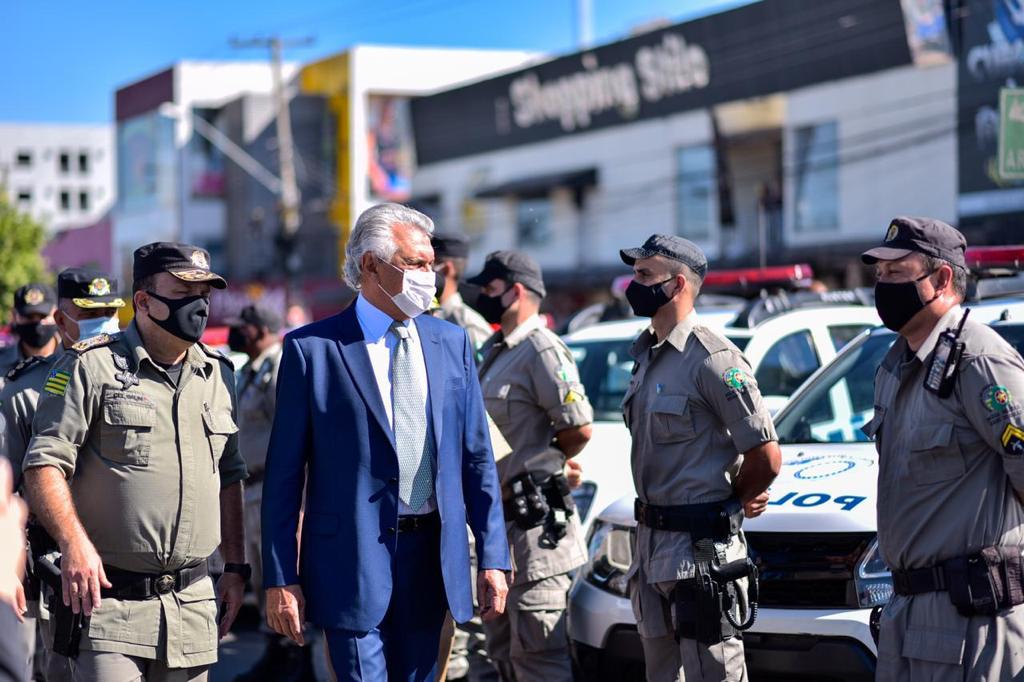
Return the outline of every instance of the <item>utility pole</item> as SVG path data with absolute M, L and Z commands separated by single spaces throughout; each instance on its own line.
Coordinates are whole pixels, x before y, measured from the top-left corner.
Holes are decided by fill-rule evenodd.
M 589 49 L 593 43 L 593 9 L 592 0 L 575 0 L 575 6 L 577 38 L 577 48 L 581 50 Z
M 283 49 L 310 45 L 313 41 L 312 37 L 287 40 L 275 36 L 268 38 L 256 38 L 248 40 L 232 40 L 231 45 L 236 48 L 269 48 L 272 68 L 273 90 L 276 112 L 276 133 L 278 148 L 280 187 L 279 193 L 281 230 L 277 244 L 282 253 L 282 262 L 289 280 L 289 295 L 294 287 L 293 280 L 300 267 L 295 249 L 298 230 L 301 224 L 301 196 L 296 180 L 294 160 L 294 151 L 288 98 L 286 93 L 282 71 Z

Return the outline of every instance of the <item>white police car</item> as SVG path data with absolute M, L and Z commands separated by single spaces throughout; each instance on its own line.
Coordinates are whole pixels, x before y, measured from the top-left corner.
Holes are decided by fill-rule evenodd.
M 757 299 L 741 310 L 713 308 L 697 310 L 703 323 L 724 333 L 747 357 L 768 407 L 774 412 L 783 406 L 790 395 L 818 368 L 832 360 L 843 346 L 863 331 L 880 324 L 877 313 L 864 293 L 847 291 L 828 294 L 787 294 Z M 630 437 L 622 419 L 620 404 L 630 380 L 633 360 L 629 353 L 633 340 L 650 324 L 648 319 L 632 318 L 626 320 L 597 324 L 563 337 L 573 354 L 595 414 L 591 441 L 579 456 L 585 481 L 574 493 L 585 531 L 592 512 L 600 510 L 622 496 L 632 492 L 632 473 L 629 465 Z
M 749 547 L 761 570 L 760 612 L 755 627 L 744 635 L 748 667 L 752 674 L 782 675 L 786 679 L 874 680 L 875 648 L 868 625 L 871 607 L 885 603 L 891 594 L 891 577 L 877 554 L 875 506 L 877 459 L 874 447 L 859 430 L 873 414 L 873 384 L 875 369 L 897 336 L 882 327 L 859 336 L 797 390 L 775 419 L 783 456 L 782 471 L 770 489 L 771 501 L 767 513 L 744 524 Z M 624 577 L 630 562 L 634 491 L 630 491 L 594 518 L 589 535 L 589 561 L 578 573 L 569 596 L 569 633 L 578 664 L 587 680 L 642 680 L 642 652 Z M 970 307 L 973 320 L 990 323 L 1019 350 L 1024 349 L 1024 298 L 990 300 Z M 602 448 L 603 457 L 629 459 L 629 436 L 614 451 Z M 584 462 L 585 469 L 601 456 L 595 447 Z

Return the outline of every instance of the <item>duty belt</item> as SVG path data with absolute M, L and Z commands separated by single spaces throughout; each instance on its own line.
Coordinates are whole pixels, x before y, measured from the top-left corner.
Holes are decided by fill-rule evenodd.
M 894 592 L 904 597 L 932 592 L 947 592 L 952 603 L 963 616 L 992 615 L 1001 610 L 1024 603 L 1024 563 L 1021 556 L 1022 547 L 1017 546 L 988 546 L 974 554 L 951 558 L 931 567 L 911 569 L 896 569 L 891 571 Z
M 688 532 L 696 538 L 710 538 L 721 541 L 739 532 L 742 522 L 742 506 L 736 497 L 716 502 L 669 506 L 651 505 L 636 498 L 634 508 L 635 520 L 640 524 L 656 530 L 679 532 Z
M 931 592 L 949 590 L 944 565 L 940 565 L 923 568 L 902 570 L 897 568 L 891 571 L 894 592 L 898 595 L 909 596 Z
M 101 597 L 125 600 L 143 600 L 172 592 L 179 592 L 209 575 L 205 561 L 195 566 L 157 574 L 152 574 L 129 571 L 110 566 L 104 564 L 104 570 L 109 581 L 114 586 L 110 588 L 101 588 Z

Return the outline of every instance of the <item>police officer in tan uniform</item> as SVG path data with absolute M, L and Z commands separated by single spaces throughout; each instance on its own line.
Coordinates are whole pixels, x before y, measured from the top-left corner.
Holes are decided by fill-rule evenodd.
M 879 681 L 1024 680 L 1024 586 L 1020 561 L 1024 543 L 1024 362 L 1016 351 L 989 326 L 972 320 L 961 306 L 966 285 L 965 238 L 953 227 L 932 218 L 898 217 L 891 222 L 882 244 L 862 254 L 863 261 L 876 267 L 876 306 L 884 324 L 900 334 L 876 372 L 874 417 L 863 430 L 874 438 L 879 455 L 878 498 L 878 544 L 882 560 L 892 571 L 895 594 L 881 612 L 877 675 Z
M 41 283 L 30 283 L 18 289 L 14 296 L 14 304 L 11 314 L 11 332 L 17 339 L 17 343 L 0 350 L 0 389 L 7 380 L 6 374 L 23 360 L 32 357 L 46 357 L 52 355 L 60 346 L 54 319 L 56 296 L 51 286 Z
M 211 287 L 225 288 L 225 280 L 210 270 L 207 251 L 192 246 L 161 242 L 147 245 L 135 251 L 133 294 L 136 317 L 122 335 L 101 335 L 74 345 L 47 374 L 33 424 L 33 437 L 24 459 L 25 489 L 34 513 L 59 546 L 64 605 L 88 617 L 72 665 L 74 680 L 204 680 L 217 655 L 217 640 L 229 630 L 241 602 L 248 567 L 245 563 L 241 492 L 246 467 L 238 451 L 233 369 L 228 359 L 199 342 L 208 318 Z M 218 546 L 226 562 L 216 595 L 207 571 L 207 559 Z
M 435 256 L 435 271 L 442 275 L 446 285 L 440 289 L 439 300 L 440 307 L 435 316 L 457 325 L 466 330 L 475 347 L 479 349 L 494 334 L 493 330 L 483 317 L 463 300 L 458 287 L 465 274 L 468 256 L 469 242 L 465 237 L 455 234 L 442 234 L 436 233 L 432 236 L 431 241 Z
M 4 423 L 3 453 L 11 462 L 16 484 L 20 482 L 23 458 L 32 434 L 32 423 L 39 397 L 47 374 L 64 349 L 103 333 L 117 333 L 119 329 L 116 313 L 125 303 L 117 292 L 117 281 L 102 272 L 70 267 L 59 274 L 57 280 L 57 310 L 53 316 L 63 344 L 55 354 L 46 357 L 28 356 L 6 374 L 7 383 L 0 392 L 0 415 Z M 28 584 L 26 629 L 28 648 L 30 656 L 37 646 L 37 624 L 42 648 L 36 658 L 36 675 L 50 682 L 70 680 L 70 667 L 66 658 L 51 651 L 53 634 L 49 629 L 49 613 L 40 597 L 41 586 L 36 575 Z M 48 549 L 35 523 L 30 523 L 30 536 L 36 545 L 33 549 L 41 553 Z
M 488 256 L 482 272 L 468 281 L 483 287 L 476 306 L 488 322 L 501 323 L 501 330 L 481 350 L 480 383 L 488 413 L 513 451 L 498 464 L 514 575 L 508 597 L 507 617 L 486 626 L 491 656 L 505 680 L 559 682 L 573 680 L 565 621 L 567 591 L 571 583 L 569 573 L 587 560 L 584 541 L 563 469 L 567 458 L 577 455 L 590 439 L 593 414 L 570 352 L 558 336 L 547 329 L 538 313 L 545 291 L 540 268 L 528 255 L 513 251 L 497 251 Z
M 746 673 L 740 629 L 748 625 L 747 580 L 752 574 L 740 525 L 742 517 L 762 514 L 768 499 L 766 491 L 782 464 L 774 427 L 744 355 L 727 339 L 702 324 L 693 306 L 707 269 L 706 257 L 695 244 L 677 236 L 653 235 L 640 247 L 620 251 L 623 262 L 633 267 L 634 277 L 625 294 L 636 315 L 651 318 L 651 325 L 634 343 L 631 352 L 635 360 L 634 374 L 623 403 L 624 418 L 632 436 L 632 470 L 638 498 L 636 546 L 629 574 L 630 593 L 644 652 L 648 680 L 655 682 L 683 680 L 746 680 Z

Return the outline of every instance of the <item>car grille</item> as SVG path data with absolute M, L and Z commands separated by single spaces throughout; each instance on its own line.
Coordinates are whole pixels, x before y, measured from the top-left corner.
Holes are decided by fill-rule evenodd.
M 751 556 L 758 566 L 760 577 L 760 605 L 766 607 L 806 608 L 858 607 L 854 578 L 856 565 L 874 537 L 874 533 L 787 533 L 751 532 L 746 534 Z

